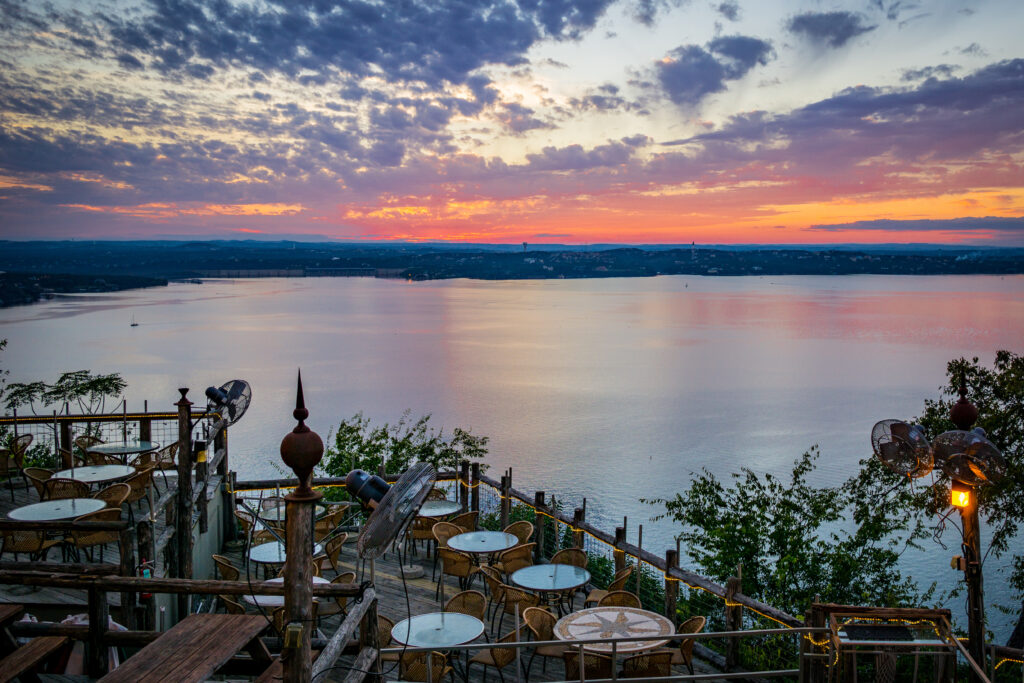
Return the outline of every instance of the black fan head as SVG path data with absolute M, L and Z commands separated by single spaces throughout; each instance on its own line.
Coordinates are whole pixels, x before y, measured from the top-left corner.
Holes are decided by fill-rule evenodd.
M 916 478 L 926 475 L 932 470 L 933 464 L 932 450 L 922 426 L 909 424 L 900 420 L 888 419 L 876 423 L 872 430 L 871 440 L 874 452 L 886 467 L 897 473 L 910 478 Z
M 383 554 L 391 543 L 402 534 L 426 498 L 433 486 L 437 473 L 429 463 L 416 463 L 410 467 L 386 493 L 370 516 L 358 537 L 356 547 L 359 556 L 364 559 L 375 559 Z
M 934 451 L 936 463 L 950 477 L 967 485 L 976 486 L 999 480 L 1006 472 L 1006 462 L 998 448 L 981 433 L 974 431 L 952 430 L 939 435 L 934 441 Z
M 218 413 L 221 417 L 213 424 L 208 438 L 213 439 L 227 426 L 234 424 L 244 415 L 251 401 L 251 386 L 243 380 L 230 380 L 220 387 L 208 387 L 205 393 L 209 400 L 208 409 Z

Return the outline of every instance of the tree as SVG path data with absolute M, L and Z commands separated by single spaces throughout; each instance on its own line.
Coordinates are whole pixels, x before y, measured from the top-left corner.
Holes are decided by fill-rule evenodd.
M 482 459 L 487 453 L 488 437 L 473 435 L 470 431 L 458 427 L 454 428 L 450 437 L 446 437 L 443 430 L 435 430 L 430 424 L 431 415 L 425 415 L 414 421 L 410 420 L 410 411 L 406 411 L 397 423 L 375 426 L 360 412 L 347 420 L 343 420 L 334 434 L 328 436 L 328 442 L 321 466 L 328 475 L 343 476 L 355 468 L 375 472 L 382 463 L 388 473 L 398 474 L 415 462 L 428 462 L 438 470 L 456 469 L 463 460 Z
M 11 383 L 6 387 L 5 406 L 9 411 L 27 404 L 35 415 L 37 409 L 36 402 L 44 406 L 76 402 L 82 413 L 104 412 L 106 399 L 118 397 L 127 386 L 127 382 L 117 373 L 105 374 L 92 374 L 88 369 L 62 373 L 52 385 L 42 381 L 23 383 Z
M 834 487 L 813 487 L 806 482 L 819 454 L 815 446 L 796 461 L 788 481 L 769 474 L 761 475 L 746 467 L 732 476 L 734 484 L 727 486 L 706 469 L 692 481 L 688 490 L 672 499 L 647 501 L 665 506 L 666 514 L 684 525 L 679 537 L 702 573 L 723 583 L 742 565 L 744 593 L 798 616 L 820 595 L 823 600 L 844 603 L 898 605 L 917 603 L 923 598 L 913 581 L 903 577 L 895 567 L 900 551 L 926 534 L 919 520 L 889 513 L 892 502 L 880 507 L 873 505 L 885 484 L 857 477 Z

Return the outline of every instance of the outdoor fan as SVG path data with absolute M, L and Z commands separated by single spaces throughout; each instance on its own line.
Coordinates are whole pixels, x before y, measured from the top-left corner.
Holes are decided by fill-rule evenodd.
M 911 425 L 895 419 L 888 419 L 876 423 L 872 430 L 871 439 L 874 452 L 886 467 L 899 474 L 911 478 L 920 478 L 933 470 L 933 451 L 925 435 L 924 428 L 919 425 Z
M 381 488 L 375 480 L 383 481 L 376 477 L 367 477 L 365 472 L 358 470 L 351 472 L 346 482 L 348 488 L 350 479 L 364 484 L 357 487 L 349 487 L 350 492 L 361 500 L 364 506 L 373 509 L 357 540 L 356 548 L 359 558 L 373 560 L 381 556 L 392 542 L 402 534 L 432 489 L 436 476 L 436 470 L 429 463 L 415 463 L 378 499 Z
M 975 486 L 999 480 L 1005 473 L 1006 463 L 998 448 L 986 438 L 984 430 L 977 428 L 971 431 L 953 430 L 939 435 L 934 442 L 934 456 L 936 461 L 950 477 L 965 484 Z
M 226 427 L 235 423 L 244 415 L 251 401 L 251 387 L 246 381 L 236 379 L 226 383 L 219 388 L 211 386 L 206 389 L 205 393 L 208 399 L 208 412 L 217 412 L 221 417 L 212 426 L 211 433 L 208 438 L 213 439 Z

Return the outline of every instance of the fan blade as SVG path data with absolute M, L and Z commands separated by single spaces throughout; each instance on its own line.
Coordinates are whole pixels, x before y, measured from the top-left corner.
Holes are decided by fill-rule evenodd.
M 887 468 L 899 474 L 913 478 L 924 476 L 931 471 L 933 465 L 932 452 L 923 428 L 918 425 L 911 425 L 899 420 L 890 419 L 878 422 L 874 425 L 871 436 L 873 449 L 876 455 Z
M 1006 462 L 998 448 L 990 441 L 979 433 L 959 430 L 950 430 L 936 437 L 934 444 L 935 462 L 950 477 L 969 485 L 975 486 L 998 480 L 1005 474 Z

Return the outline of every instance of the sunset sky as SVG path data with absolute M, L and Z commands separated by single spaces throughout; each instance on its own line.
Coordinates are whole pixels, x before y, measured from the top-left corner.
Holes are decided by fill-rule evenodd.
M 306 237 L 346 240 L 436 240 L 481 242 L 762 243 L 915 242 L 1024 245 L 1024 2 L 874 0 L 862 3 L 755 0 L 282 0 L 0 1 L 0 239 Z

